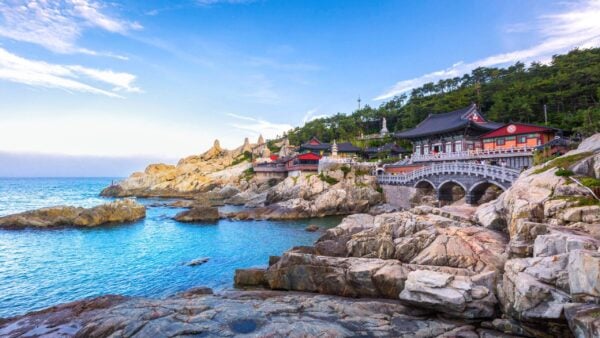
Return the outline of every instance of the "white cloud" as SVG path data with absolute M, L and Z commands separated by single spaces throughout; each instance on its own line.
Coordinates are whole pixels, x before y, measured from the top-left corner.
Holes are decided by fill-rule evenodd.
M 306 123 L 316 119 L 323 118 L 327 117 L 329 115 L 323 114 L 321 114 L 317 115 L 318 110 L 317 107 L 306 112 L 304 116 L 303 115 L 302 123 L 303 125 L 306 124 Z
M 122 59 L 124 57 L 110 53 L 97 52 L 77 46 L 76 43 L 85 28 L 97 28 L 119 34 L 125 34 L 131 30 L 141 29 L 143 27 L 138 23 L 114 18 L 102 12 L 104 6 L 100 3 L 92 0 L 60 0 L 56 1 L 40 0 L 6 0 L 0 2 L 0 35 L 14 40 L 36 44 L 57 53 L 78 53 L 94 55 L 101 55 L 115 57 Z
M 141 92 L 141 90 L 133 84 L 136 78 L 134 75 L 128 73 L 116 72 L 109 70 L 102 70 L 84 67 L 79 65 L 65 65 L 53 64 L 42 61 L 30 60 L 13 54 L 0 47 L 0 79 L 35 86 L 50 88 L 56 88 L 71 91 L 85 92 L 95 94 L 105 95 L 111 97 L 123 97 L 115 93 L 120 91 L 133 92 Z M 111 90 L 104 89 L 86 82 L 91 80 L 103 85 L 108 85 L 112 86 Z
M 518 61 L 527 62 L 539 60 L 548 60 L 552 55 L 566 52 L 576 47 L 585 48 L 600 46 L 600 0 L 590 0 L 583 3 L 569 6 L 565 12 L 561 13 L 541 16 L 534 27 L 541 37 L 541 42 L 529 48 L 495 55 L 469 63 L 459 62 L 446 69 L 426 74 L 419 77 L 398 82 L 390 89 L 376 97 L 375 100 L 384 100 L 409 91 L 426 83 L 449 77 L 459 76 L 479 67 L 504 66 Z
M 239 114 L 228 113 L 227 115 L 235 119 L 245 121 L 244 123 L 231 123 L 230 125 L 235 128 L 245 131 L 248 131 L 255 135 L 261 134 L 267 138 L 273 138 L 286 132 L 293 128 L 293 126 L 288 124 L 283 124 L 273 123 L 265 120 L 247 116 L 237 115 Z

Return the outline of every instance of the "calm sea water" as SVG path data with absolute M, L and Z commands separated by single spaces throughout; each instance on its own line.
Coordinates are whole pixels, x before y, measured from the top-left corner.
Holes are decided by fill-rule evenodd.
M 145 220 L 130 224 L 89 229 L 27 230 L 16 231 L 0 230 L 0 317 L 12 316 L 82 298 L 107 294 L 119 294 L 137 296 L 162 297 L 196 286 L 207 286 L 219 289 L 231 288 L 235 268 L 265 266 L 269 255 L 278 255 L 292 246 L 312 244 L 320 234 L 307 232 L 303 230 L 310 222 L 327 228 L 339 223 L 339 218 L 293 221 L 236 221 L 222 220 L 216 225 L 199 225 L 179 223 L 169 218 L 182 209 L 149 206 Z M 111 178 L 56 178 L 8 179 L 0 178 L 0 216 L 46 206 L 60 205 L 93 206 L 110 200 L 98 196 L 99 191 L 110 183 Z M 194 267 L 186 266 L 186 262 L 201 257 L 211 258 L 206 264 Z M 137 199 L 148 206 L 156 203 L 157 199 Z

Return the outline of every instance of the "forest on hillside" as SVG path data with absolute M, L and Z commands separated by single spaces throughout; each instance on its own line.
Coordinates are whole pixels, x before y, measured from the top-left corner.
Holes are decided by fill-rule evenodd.
M 549 64 L 534 62 L 528 66 L 520 62 L 506 68 L 478 68 L 463 76 L 441 80 L 436 83 L 428 83 L 405 94 L 393 98 L 377 107 L 366 106 L 349 114 L 338 113 L 330 117 L 315 119 L 286 133 L 291 143 L 297 145 L 315 136 L 326 143 L 334 139 L 340 141 L 352 141 L 361 134 L 370 134 L 379 132 L 382 117 L 387 118 L 389 131 L 398 131 L 413 127 L 425 118 L 428 114 L 446 112 L 462 108 L 472 103 L 477 103 L 484 116 L 489 120 L 499 122 L 524 122 L 544 125 L 544 105 L 547 110 L 548 125 L 570 132 L 587 135 L 600 131 L 600 48 L 573 50 L 567 54 L 554 56 Z

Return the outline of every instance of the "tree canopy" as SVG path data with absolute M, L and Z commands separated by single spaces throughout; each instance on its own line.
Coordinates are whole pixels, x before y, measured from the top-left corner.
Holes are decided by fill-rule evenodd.
M 568 131 L 587 135 L 600 131 L 600 48 L 581 50 L 577 49 L 563 55 L 555 55 L 549 64 L 535 62 L 528 66 L 521 62 L 505 68 L 494 68 L 480 67 L 463 76 L 440 80 L 436 83 L 427 83 L 409 93 L 395 97 L 375 108 L 368 105 L 349 114 L 338 113 L 332 116 L 316 119 L 308 122 L 303 126 L 295 128 L 287 133 L 290 142 L 297 145 L 315 136 L 326 143 L 334 139 L 341 141 L 353 141 L 360 135 L 377 133 L 381 126 L 381 118 L 386 117 L 390 131 L 398 131 L 414 127 L 430 113 L 446 112 L 462 108 L 476 102 L 484 116 L 489 120 L 499 122 L 522 122 L 540 124 L 545 124 L 544 105 L 547 112 L 548 125 Z

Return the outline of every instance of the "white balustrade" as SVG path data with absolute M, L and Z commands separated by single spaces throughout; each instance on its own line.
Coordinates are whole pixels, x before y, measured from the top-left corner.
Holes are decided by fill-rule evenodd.
M 507 157 L 521 155 L 531 155 L 534 149 L 530 147 L 512 147 L 514 148 L 502 149 L 473 150 L 445 153 L 447 152 L 441 152 L 434 154 L 414 154 L 410 157 L 413 162 L 431 161 L 440 160 L 453 160 L 475 158 L 504 157 L 503 156 Z
M 519 171 L 511 168 L 483 164 L 465 163 L 441 163 L 426 166 L 407 173 L 391 174 L 382 174 L 377 176 L 378 183 L 392 185 L 403 185 L 413 182 L 418 179 L 433 175 L 456 174 L 470 175 L 479 176 L 501 181 L 512 182 L 519 176 Z

